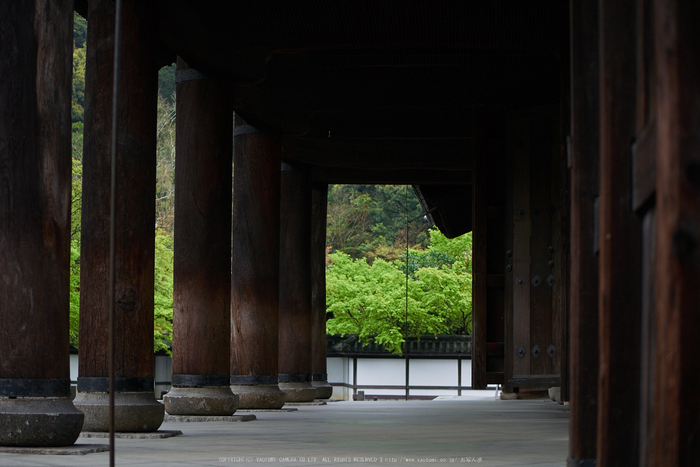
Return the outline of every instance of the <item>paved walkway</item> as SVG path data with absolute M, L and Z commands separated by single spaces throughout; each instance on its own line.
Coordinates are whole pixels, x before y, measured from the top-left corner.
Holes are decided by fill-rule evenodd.
M 565 466 L 568 442 L 568 408 L 546 400 L 494 400 L 494 390 L 474 391 L 463 397 L 444 397 L 431 401 L 392 401 L 330 402 L 324 406 L 301 406 L 294 412 L 257 412 L 255 421 L 233 423 L 227 422 L 163 423 L 162 430 L 181 430 L 183 435 L 172 438 L 150 440 L 134 439 L 116 439 L 116 466 L 253 466 L 274 465 L 299 466 L 343 466 L 376 465 L 413 466 L 431 464 L 498 466 Z M 0 454 L 0 466 L 107 466 L 109 462 L 108 452 L 82 455 Z M 104 439 L 80 438 L 78 444 L 108 443 Z

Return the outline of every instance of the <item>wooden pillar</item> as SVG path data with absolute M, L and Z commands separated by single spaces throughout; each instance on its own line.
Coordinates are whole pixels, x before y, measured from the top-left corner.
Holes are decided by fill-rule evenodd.
M 598 10 L 585 1 L 575 0 L 571 2 L 571 155 L 571 196 L 570 343 L 570 381 L 569 466 L 589 466 L 595 464 L 597 450 L 597 388 L 599 363 L 598 342 L 598 269 L 596 219 L 595 206 L 599 191 L 599 119 Z
M 164 398 L 166 412 L 175 415 L 232 415 L 237 408 L 238 398 L 231 392 L 229 371 L 230 361 L 231 249 L 231 176 L 233 129 L 233 110 L 225 94 L 223 86 L 188 66 L 182 59 L 178 59 L 177 82 L 177 167 L 175 179 L 174 307 L 173 324 L 173 362 L 172 389 Z
M 697 344 L 700 333 L 700 179 L 700 31 L 697 26 L 700 10 L 699 3 L 674 0 L 654 1 L 655 25 L 657 147 L 656 209 L 657 255 L 655 291 L 656 295 L 656 351 L 654 388 L 652 466 L 697 465 L 700 451 L 700 401 L 697 394 L 700 383 L 697 361 Z
M 0 391 L 0 446 L 72 446 L 80 432 L 84 417 L 70 402 L 69 337 L 69 294 L 71 159 L 70 136 L 71 132 L 72 2 L 63 0 L 54 2 L 4 2 L 0 7 L 0 75 L 0 229 Z
M 310 253 L 311 271 L 312 344 L 312 384 L 316 389 L 316 399 L 327 399 L 332 396 L 333 388 L 328 382 L 327 365 L 326 312 L 326 283 L 325 278 L 327 207 L 328 184 L 324 183 L 316 183 L 312 185 L 311 202 L 311 249 Z
M 600 147 L 599 312 L 599 341 L 600 363 L 598 393 L 597 458 L 598 465 L 637 465 L 639 458 L 639 415 L 641 342 L 642 228 L 640 218 L 632 211 L 632 154 L 631 145 L 636 133 L 636 6 L 634 0 L 627 0 L 613 3 L 602 1 L 600 7 Z
M 281 158 L 281 148 L 278 136 L 267 134 L 245 122 L 240 116 L 236 115 L 234 134 L 233 240 L 231 350 L 231 384 L 233 392 L 239 395 L 239 408 L 281 408 L 284 403 L 284 393 L 279 389 L 278 378 L 279 347 L 278 343 L 279 317 L 280 170 Z
M 117 126 L 117 189 L 115 235 L 115 294 L 114 298 L 116 399 L 115 431 L 155 431 L 161 425 L 165 409 L 154 398 L 154 360 L 153 337 L 155 191 L 157 69 L 156 62 L 157 28 L 154 3 L 128 0 L 123 3 L 122 57 L 120 64 L 118 121 Z M 108 404 L 109 372 L 107 332 L 109 309 L 110 161 L 114 44 L 114 3 L 107 0 L 97 0 L 89 2 L 86 71 L 85 123 L 83 171 L 79 372 L 76 406 L 86 413 L 85 431 L 108 431 Z
M 312 316 L 311 293 L 311 185 L 307 174 L 284 163 L 281 165 L 280 238 L 279 351 L 279 386 L 285 393 L 287 402 L 312 402 L 317 392 L 311 384 L 311 360 L 312 338 L 311 332 Z
M 488 168 L 486 158 L 477 153 L 473 163 L 473 235 L 472 239 L 473 245 L 473 259 L 472 268 L 473 272 L 472 287 L 472 353 L 471 357 L 472 381 L 472 389 L 485 389 L 488 383 L 486 378 L 487 368 L 487 253 L 487 204 Z
M 504 384 L 505 349 L 505 283 L 506 261 L 505 183 L 501 174 L 502 166 L 506 159 L 506 146 L 503 134 L 507 114 L 502 108 L 479 106 L 477 110 L 477 121 L 474 164 L 473 231 L 473 267 L 472 388 L 484 389 L 489 384 Z

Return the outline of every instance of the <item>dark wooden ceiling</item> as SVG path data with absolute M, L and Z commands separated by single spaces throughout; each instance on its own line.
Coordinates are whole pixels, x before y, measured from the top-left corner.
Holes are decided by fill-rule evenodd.
M 460 185 L 467 191 L 471 182 L 475 110 L 478 104 L 518 107 L 556 103 L 560 94 L 562 65 L 568 52 L 568 2 L 538 1 L 522 2 L 482 1 L 305 1 L 301 2 L 208 0 L 159 0 L 161 39 L 173 55 L 180 55 L 190 66 L 230 82 L 236 112 L 251 124 L 281 133 L 286 162 L 309 167 L 318 179 L 340 183 L 402 183 L 438 187 L 427 191 L 440 194 L 440 186 Z M 454 188 L 443 188 L 444 194 L 456 192 Z

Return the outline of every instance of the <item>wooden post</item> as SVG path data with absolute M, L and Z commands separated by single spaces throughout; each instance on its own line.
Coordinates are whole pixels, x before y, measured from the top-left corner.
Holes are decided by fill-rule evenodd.
M 279 359 L 279 388 L 284 391 L 288 402 L 312 402 L 317 392 L 311 384 L 311 351 L 312 347 L 311 328 L 312 321 L 311 288 L 311 186 L 307 174 L 286 164 L 281 164 L 280 234 L 280 256 Z
M 157 69 L 156 63 L 157 29 L 153 3 L 128 0 L 123 3 L 123 51 L 120 67 L 118 123 L 115 247 L 115 394 L 116 400 L 115 431 L 156 431 L 162 422 L 165 409 L 154 397 L 154 360 L 153 337 L 155 190 Z M 85 125 L 83 168 L 79 373 L 76 406 L 86 413 L 84 429 L 88 431 L 108 431 L 109 419 L 107 330 L 109 310 L 110 157 L 114 44 L 114 3 L 107 0 L 96 0 L 89 3 L 86 72 Z
M 316 389 L 316 399 L 329 399 L 333 393 L 333 387 L 328 383 L 327 364 L 326 313 L 326 288 L 325 275 L 326 243 L 327 207 L 328 184 L 324 183 L 314 183 L 312 187 L 311 200 L 312 209 L 311 214 L 311 249 L 310 253 L 311 271 L 312 343 L 312 384 Z
M 593 465 L 596 459 L 597 447 L 597 388 L 599 363 L 598 350 L 598 260 L 595 242 L 597 238 L 595 205 L 598 197 L 599 149 L 599 121 L 598 10 L 585 1 L 576 0 L 571 3 L 571 155 L 571 220 L 570 239 L 571 243 L 570 318 L 570 381 L 569 466 Z
M 484 148 L 480 148 L 473 160 L 473 232 L 472 243 L 473 247 L 472 264 L 473 275 L 472 292 L 472 389 L 485 389 L 487 385 L 487 302 L 487 241 L 488 237 L 487 224 L 488 163 L 486 157 L 480 157 Z
M 503 135 L 507 113 L 500 107 L 477 106 L 477 115 L 473 185 L 474 189 L 473 206 L 473 276 L 472 381 L 472 387 L 484 389 L 488 384 L 504 384 L 505 349 L 505 283 L 506 259 L 505 182 L 499 172 L 506 159 L 506 147 Z
M 231 392 L 229 370 L 230 362 L 231 250 L 231 176 L 233 129 L 233 112 L 224 91 L 224 87 L 188 66 L 183 60 L 178 58 L 177 83 L 177 167 L 175 179 L 175 210 L 173 352 L 172 390 L 164 397 L 166 412 L 175 415 L 232 415 L 237 408 L 238 398 Z
M 3 3 L 0 7 L 0 74 L 0 250 L 0 412 L 0 446 L 71 446 L 79 435 L 84 417 L 70 402 L 69 328 L 70 207 L 71 203 L 71 113 L 72 1 L 61 0 L 48 4 L 32 1 Z
M 598 390 L 597 459 L 598 465 L 637 465 L 639 457 L 639 415 L 641 342 L 642 234 L 641 222 L 632 209 L 632 171 L 631 144 L 636 132 L 636 22 L 636 6 L 634 0 L 613 3 L 602 1 L 600 5 L 600 140 L 600 173 L 599 338 L 600 366 Z
M 239 395 L 239 408 L 281 408 L 284 403 L 284 394 L 278 387 L 279 337 L 279 298 L 280 182 L 281 147 L 277 136 L 266 134 L 247 123 L 237 114 L 234 132 L 234 163 L 233 238 L 231 353 L 231 384 L 233 392 Z
M 507 379 L 522 380 L 531 373 L 531 321 L 530 317 L 531 305 L 531 240 L 532 226 L 530 186 L 531 157 L 529 123 L 525 117 L 519 116 L 515 125 L 515 142 L 512 177 L 513 189 L 513 211 L 511 212 L 513 225 L 512 271 L 513 271 L 512 318 L 512 343 L 507 350 L 511 354 L 513 374 Z M 505 387 L 511 386 L 507 381 Z
M 652 465 L 659 466 L 696 465 L 700 450 L 700 403 L 697 392 L 700 382 L 697 361 L 697 345 L 700 332 L 700 207 L 700 31 L 697 27 L 700 10 L 698 3 L 673 0 L 654 1 L 656 73 L 657 164 L 656 193 L 657 206 L 656 281 L 656 350 L 653 418 Z

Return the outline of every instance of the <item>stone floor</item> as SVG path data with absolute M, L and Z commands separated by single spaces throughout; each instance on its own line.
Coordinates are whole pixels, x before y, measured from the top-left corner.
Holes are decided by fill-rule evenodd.
M 243 423 L 218 422 L 164 423 L 161 430 L 181 430 L 183 435 L 164 439 L 117 439 L 115 443 L 116 466 L 234 466 L 258 465 L 319 466 L 381 465 L 414 466 L 427 464 L 438 464 L 498 466 L 565 466 L 568 444 L 568 408 L 547 400 L 495 400 L 493 391 L 471 391 L 460 397 L 442 397 L 432 401 L 389 401 L 333 402 L 323 406 L 295 406 L 296 411 L 256 412 L 256 420 Z M 108 452 L 82 455 L 0 454 L 0 466 L 109 466 Z M 80 437 L 77 444 L 107 444 L 107 440 Z

